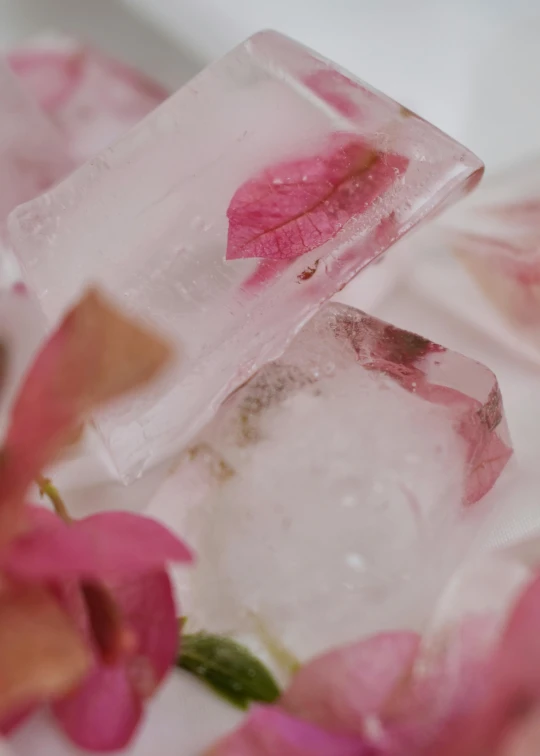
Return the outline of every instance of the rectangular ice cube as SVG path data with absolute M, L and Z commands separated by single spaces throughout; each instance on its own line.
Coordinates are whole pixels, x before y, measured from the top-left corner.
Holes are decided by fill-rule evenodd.
M 166 98 L 168 93 L 159 85 L 138 71 L 69 36 L 56 33 L 38 36 L 10 51 L 7 57 L 10 67 L 42 109 L 62 132 L 68 149 L 74 160 L 79 163 L 91 158 L 139 121 Z
M 344 305 L 328 303 L 299 333 L 279 360 L 269 363 L 227 399 L 209 425 L 199 434 L 152 507 L 159 516 L 161 497 L 177 502 L 187 480 L 193 482 L 192 469 L 198 467 L 200 501 L 187 500 L 177 521 L 198 555 L 197 566 L 188 577 L 188 617 L 203 629 L 248 637 L 251 632 L 302 659 L 334 645 L 353 640 L 363 634 L 402 624 L 429 606 L 495 505 L 493 496 L 477 503 L 492 487 L 512 453 L 495 375 L 481 364 Z
M 277 356 L 300 325 L 362 268 L 418 222 L 472 186 L 482 174 L 482 164 L 471 153 L 421 119 L 312 52 L 273 31 L 257 34 L 199 75 L 120 140 L 41 199 L 18 209 L 11 218 L 11 237 L 31 288 L 37 293 L 47 318 L 53 324 L 89 281 L 100 283 L 126 307 L 163 330 L 178 345 L 183 360 L 168 384 L 121 404 L 97 421 L 122 477 L 128 478 L 181 449 L 230 391 L 266 360 Z

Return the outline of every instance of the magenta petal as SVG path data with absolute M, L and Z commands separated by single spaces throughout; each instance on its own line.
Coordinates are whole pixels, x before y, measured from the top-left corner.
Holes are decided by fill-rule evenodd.
M 58 518 L 40 517 L 34 529 L 15 540 L 2 557 L 2 566 L 11 575 L 20 579 L 45 581 L 58 578 L 81 578 L 133 576 L 162 567 L 168 562 L 192 562 L 192 556 L 187 547 L 160 523 L 147 517 L 126 512 L 105 512 L 68 524 Z
M 27 705 L 22 708 L 19 708 L 10 712 L 9 714 L 4 716 L 0 721 L 0 735 L 7 736 L 15 731 L 35 712 L 36 706 L 31 705 Z
M 241 728 L 223 740 L 210 750 L 208 756 L 368 756 L 372 751 L 361 739 L 329 733 L 315 726 L 292 717 L 276 707 L 256 707 Z
M 242 285 L 242 287 L 246 292 L 255 293 L 262 288 L 269 282 L 278 276 L 293 263 L 289 260 L 261 260 L 258 264 L 253 274 L 246 279 Z
M 315 659 L 302 668 L 295 676 L 281 703 L 285 709 L 295 715 L 314 722 L 323 727 L 353 733 L 362 733 L 364 717 L 378 712 L 392 695 L 397 685 L 410 671 L 418 650 L 420 638 L 416 633 L 408 632 L 380 633 L 373 637 L 329 652 Z
M 358 100 L 373 96 L 371 92 L 338 71 L 330 68 L 324 68 L 311 73 L 304 79 L 304 83 L 325 101 L 333 106 L 338 112 L 347 117 L 359 116 L 360 112 Z
M 140 693 L 146 693 L 142 689 L 149 683 L 148 695 L 153 692 L 152 688 L 159 683 L 174 664 L 178 652 L 179 638 L 177 618 L 178 614 L 174 599 L 171 582 L 166 572 L 162 570 L 145 574 L 135 578 L 129 578 L 113 583 L 109 582 L 108 586 L 125 620 L 138 638 L 137 655 L 150 663 L 151 680 L 133 680 Z M 135 677 L 141 667 L 137 659 L 131 667 Z M 144 667 L 141 673 L 146 676 Z
M 91 751 L 108 752 L 124 748 L 130 741 L 135 732 L 142 715 L 142 703 L 134 691 L 125 669 L 117 667 L 110 668 L 102 667 L 95 670 L 83 684 L 73 693 L 54 704 L 53 711 L 57 719 L 68 736 L 77 746 Z
M 501 753 L 497 749 L 511 725 L 515 725 L 522 721 L 540 699 L 540 648 L 538 641 L 540 634 L 540 575 L 529 584 L 516 603 L 498 648 L 485 667 L 482 675 L 487 694 L 474 704 L 457 708 L 422 756 L 490 756 Z
M 382 154 L 353 134 L 336 133 L 325 151 L 311 157 L 283 163 L 270 167 L 260 175 L 241 186 L 234 195 L 227 211 L 229 228 L 226 258 L 230 260 L 244 258 L 260 258 L 276 260 L 291 260 L 320 246 L 336 235 L 351 218 L 362 214 L 404 174 L 408 164 L 407 158 L 394 154 Z
M 498 655 L 495 660 L 495 666 L 501 695 L 508 694 L 518 689 L 531 691 L 529 692 L 540 700 L 540 645 L 538 641 L 540 634 L 540 575 L 537 575 L 526 588 L 517 602 L 506 628 Z

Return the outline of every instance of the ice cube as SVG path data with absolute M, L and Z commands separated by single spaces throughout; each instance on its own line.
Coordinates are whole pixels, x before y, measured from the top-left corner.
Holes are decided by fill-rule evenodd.
M 224 397 L 266 360 L 277 357 L 293 334 L 326 300 L 412 226 L 473 185 L 481 175 L 482 165 L 471 153 L 421 119 L 298 44 L 272 31 L 256 35 L 207 69 L 116 143 L 42 198 L 17 210 L 11 218 L 11 237 L 31 288 L 37 293 L 48 320 L 54 323 L 89 281 L 99 282 L 126 307 L 163 330 L 181 347 L 183 360 L 169 382 L 97 418 L 99 427 L 124 480 L 142 473 L 146 468 L 178 452 L 211 415 Z
M 139 72 L 72 38 L 61 34 L 46 34 L 32 39 L 10 52 L 6 58 L 13 71 L 46 113 L 62 132 L 71 155 L 78 164 L 91 158 L 139 121 L 167 97 L 167 92 L 160 86 Z
M 187 615 L 203 629 L 245 637 L 251 633 L 301 659 L 366 633 L 419 621 L 495 505 L 492 497 L 476 503 L 493 485 L 512 453 L 495 375 L 480 364 L 344 305 L 328 303 L 299 333 L 280 359 L 268 364 L 226 400 L 213 420 L 189 447 L 174 477 L 165 484 L 168 501 L 180 502 L 171 481 L 181 490 L 207 467 L 206 490 L 173 515 L 199 556 L 186 589 Z

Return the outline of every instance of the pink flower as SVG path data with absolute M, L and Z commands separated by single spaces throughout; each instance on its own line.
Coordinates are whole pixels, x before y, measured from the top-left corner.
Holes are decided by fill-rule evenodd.
M 36 705 L 50 701 L 55 716 L 71 739 L 82 747 L 100 751 L 122 748 L 131 738 L 141 718 L 144 700 L 150 697 L 174 663 L 178 649 L 177 613 L 166 565 L 170 562 L 190 563 L 191 554 L 181 541 L 152 519 L 124 512 L 106 512 L 77 521 L 66 521 L 43 508 L 24 504 L 25 491 L 64 447 L 78 437 L 82 421 L 94 407 L 150 380 L 168 362 L 169 350 L 161 340 L 121 316 L 95 292 L 90 292 L 73 308 L 37 356 L 16 399 L 0 459 L 0 517 L 2 537 L 0 551 L 0 705 L 5 731 L 19 724 Z
M 210 750 L 209 756 L 313 756 L 320 754 L 363 756 L 530 756 L 540 753 L 540 582 L 539 575 L 529 583 L 512 610 L 499 639 L 482 655 L 479 650 L 475 623 L 459 626 L 453 643 L 470 643 L 451 679 L 445 665 L 435 666 L 427 677 L 416 675 L 415 663 L 419 646 L 418 637 L 411 633 L 388 633 L 327 653 L 309 663 L 298 673 L 277 707 L 279 713 L 255 710 L 240 729 L 225 738 Z
M 88 749 L 102 751 L 121 748 L 129 742 L 141 718 L 144 700 L 150 697 L 174 663 L 178 652 L 178 616 L 171 585 L 164 566 L 169 562 L 191 562 L 191 555 L 184 545 L 157 522 L 141 516 L 123 512 L 105 512 L 69 524 L 42 508 L 29 508 L 28 520 L 35 525 L 13 540 L 0 557 L 0 567 L 5 575 L 19 585 L 47 588 L 58 594 L 63 605 L 87 641 L 92 653 L 93 663 L 89 673 L 79 685 L 53 702 L 53 713 L 75 744 Z

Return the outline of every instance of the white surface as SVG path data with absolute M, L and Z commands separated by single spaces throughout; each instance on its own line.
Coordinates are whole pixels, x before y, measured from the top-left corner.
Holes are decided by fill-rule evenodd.
M 124 4 L 159 24 L 178 40 L 182 47 L 207 60 L 217 57 L 260 28 L 275 28 L 318 50 L 417 112 L 469 146 L 491 165 L 501 164 L 540 147 L 539 111 L 540 99 L 536 96 L 540 57 L 540 4 L 532 0 L 327 0 L 123 0 Z
M 467 143 L 493 166 L 540 148 L 540 122 L 537 83 L 540 66 L 540 5 L 532 0 L 456 0 L 446 3 L 441 0 L 175 0 L 45 0 L 0 0 L 0 44 L 9 44 L 43 27 L 58 27 L 82 35 L 153 74 L 170 86 L 180 85 L 210 59 L 216 58 L 249 34 L 263 27 L 274 27 L 321 51 Z M 537 456 L 540 440 L 539 366 L 472 325 L 482 304 L 472 298 L 465 316 L 458 318 L 438 306 L 437 297 L 427 298 L 404 284 L 394 291 L 374 291 L 365 286 L 345 293 L 350 303 L 375 305 L 378 314 L 480 360 L 494 369 L 500 380 L 516 452 L 516 460 L 497 486 L 497 495 L 508 499 L 508 510 L 486 541 L 499 543 L 539 527 L 538 490 L 540 483 Z M 129 752 L 132 756 L 199 756 L 216 734 L 235 724 L 236 713 L 187 679 L 176 673 L 152 706 L 139 741 Z M 129 490 L 114 486 L 89 486 L 69 499 L 76 515 L 110 503 L 142 510 L 157 482 L 154 477 Z M 62 756 L 75 753 L 54 736 L 41 719 L 36 721 L 15 739 L 16 756 Z M 71 466 L 59 480 L 107 477 L 107 471 L 96 461 L 94 470 Z M 156 27 L 146 26 L 123 6 L 150 20 Z M 175 508 L 173 503 L 161 514 L 173 521 Z M 447 271 L 449 286 L 456 285 L 451 263 Z

